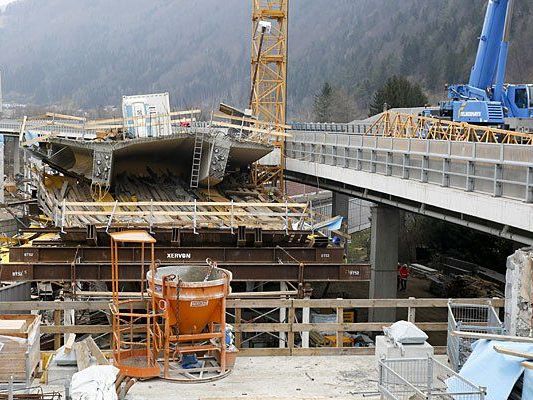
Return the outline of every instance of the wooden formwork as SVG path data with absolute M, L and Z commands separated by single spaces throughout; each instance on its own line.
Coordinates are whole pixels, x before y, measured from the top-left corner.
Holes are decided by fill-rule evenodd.
M 8 315 L 0 315 L 0 383 L 8 383 L 12 376 L 14 382 L 24 383 L 28 387 L 40 360 L 40 351 L 41 317 L 38 315 L 22 315 L 10 314 Z

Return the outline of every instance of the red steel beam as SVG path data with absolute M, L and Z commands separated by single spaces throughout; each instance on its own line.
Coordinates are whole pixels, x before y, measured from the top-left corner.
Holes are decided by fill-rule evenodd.
M 111 281 L 111 264 L 107 262 L 79 263 L 45 263 L 41 262 L 33 263 L 22 263 L 10 262 L 2 265 L 0 269 L 0 280 L 7 281 Z M 233 274 L 233 280 L 238 281 L 299 281 L 300 264 L 292 263 L 256 263 L 252 262 L 230 263 L 218 263 L 220 267 L 230 270 Z M 304 263 L 303 272 L 303 282 L 339 281 L 346 282 L 360 281 L 370 281 L 370 264 L 337 264 L 313 263 Z M 120 263 L 120 279 L 124 281 L 139 281 L 141 274 L 141 263 Z M 161 266 L 177 264 L 175 263 L 161 263 Z

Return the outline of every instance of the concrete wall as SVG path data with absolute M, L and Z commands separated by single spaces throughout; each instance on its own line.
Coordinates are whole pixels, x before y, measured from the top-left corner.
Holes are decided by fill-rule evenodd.
M 507 266 L 505 296 L 505 326 L 509 334 L 520 336 L 531 336 L 533 325 L 532 319 L 533 315 L 533 248 L 519 249 L 507 259 Z

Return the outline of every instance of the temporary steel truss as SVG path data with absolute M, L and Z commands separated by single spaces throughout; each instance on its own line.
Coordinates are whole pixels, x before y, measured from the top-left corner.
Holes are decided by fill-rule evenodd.
M 384 113 L 372 124 L 366 128 L 365 134 L 376 136 L 408 138 L 417 138 L 435 140 L 460 141 L 492 143 L 527 144 L 533 144 L 533 134 L 519 132 L 501 129 L 495 127 L 476 125 L 465 123 L 460 123 L 442 119 L 418 116 L 410 114 L 404 114 L 390 111 Z

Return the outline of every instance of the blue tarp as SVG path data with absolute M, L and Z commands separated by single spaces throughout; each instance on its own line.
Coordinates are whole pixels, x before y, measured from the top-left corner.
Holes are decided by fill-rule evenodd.
M 476 385 L 487 388 L 487 393 L 486 400 L 503 400 L 508 398 L 516 382 L 524 372 L 524 367 L 520 364 L 526 359 L 518 357 L 504 355 L 494 351 L 493 345 L 504 348 L 524 353 L 533 353 L 533 344 L 526 343 L 500 342 L 484 340 L 479 340 L 472 345 L 473 351 L 461 370 L 459 375 Z M 522 400 L 533 400 L 533 374 L 528 373 L 533 371 L 529 371 L 524 380 L 524 391 L 522 395 Z M 447 383 L 449 393 L 458 392 L 462 391 L 461 382 L 456 378 L 450 378 Z
M 340 229 L 342 225 L 343 217 L 338 216 L 336 220 L 333 221 L 328 225 L 323 228 L 325 228 L 331 231 L 334 230 L 338 230 Z
M 525 369 L 524 374 L 524 382 L 523 387 L 522 400 L 529 400 L 533 399 L 533 370 L 529 369 Z

